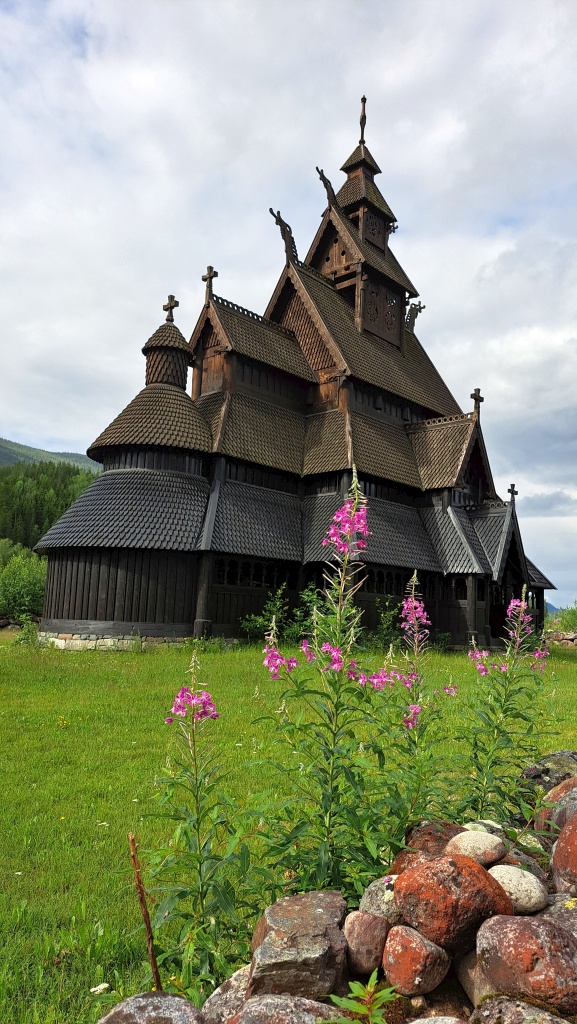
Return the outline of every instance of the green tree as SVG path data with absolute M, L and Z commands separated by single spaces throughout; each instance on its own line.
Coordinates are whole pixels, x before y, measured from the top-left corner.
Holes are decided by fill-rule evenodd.
M 0 613 L 16 619 L 32 615 L 40 615 L 42 611 L 46 578 L 47 564 L 46 560 L 31 552 L 22 551 L 12 557 L 2 571 L 0 577 Z

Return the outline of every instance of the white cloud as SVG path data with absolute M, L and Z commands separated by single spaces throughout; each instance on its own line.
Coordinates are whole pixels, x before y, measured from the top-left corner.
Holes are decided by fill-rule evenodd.
M 143 384 L 144 362 L 138 351 L 158 324 L 167 292 L 179 297 L 178 324 L 190 333 L 203 301 L 202 273 L 209 262 L 219 269 L 218 292 L 261 312 L 284 264 L 281 243 L 267 207 L 279 207 L 294 229 L 300 254 L 306 253 L 325 203 L 315 163 L 337 184 L 340 165 L 357 142 L 360 94 L 368 93 L 367 141 L 383 172 L 378 184 L 401 222 L 393 247 L 428 307 L 418 323 L 421 339 L 464 408 L 473 387 L 480 386 L 486 399 L 482 412 L 489 452 L 500 488 L 515 479 L 521 494 L 575 489 L 577 423 L 573 395 L 577 356 L 577 136 L 575 132 L 577 7 L 562 0 L 473 0 L 459 5 L 446 0 L 289 0 L 228 0 L 158 3 L 153 0 L 19 0 L 0 6 L 0 336 L 3 372 L 0 382 L 1 435 L 58 450 L 83 450 Z M 577 594 L 577 556 L 567 552 L 560 566 Z M 553 576 L 556 556 L 548 541 L 538 545 L 544 571 Z

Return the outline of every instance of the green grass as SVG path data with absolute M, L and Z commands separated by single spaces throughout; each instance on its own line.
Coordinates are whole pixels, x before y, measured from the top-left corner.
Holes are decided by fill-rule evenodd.
M 6 634 L 0 641 L 0 768 L 4 789 L 0 865 L 3 889 L 0 899 L 0 1020 L 13 1024 L 92 1024 L 103 1011 L 89 995 L 89 989 L 105 979 L 125 995 L 138 990 L 145 950 L 131 877 L 126 834 L 132 829 L 143 851 L 167 835 L 167 825 L 152 817 L 155 775 L 173 754 L 173 732 L 162 723 L 177 689 L 185 683 L 189 657 L 186 651 L 160 650 L 143 654 L 89 652 L 75 653 L 8 646 Z M 221 715 L 218 725 L 219 747 L 231 771 L 231 789 L 237 796 L 270 786 L 270 779 L 244 766 L 269 742 L 265 724 L 250 724 L 266 709 L 276 709 L 280 685 L 267 679 L 259 649 L 241 649 L 201 655 L 203 681 L 216 699 Z M 551 700 L 558 719 L 559 735 L 546 741 L 543 751 L 577 746 L 572 712 L 577 681 L 577 650 L 558 649 L 550 661 Z M 464 691 L 476 681 L 465 655 L 431 655 L 429 671 L 441 687 L 451 679 Z

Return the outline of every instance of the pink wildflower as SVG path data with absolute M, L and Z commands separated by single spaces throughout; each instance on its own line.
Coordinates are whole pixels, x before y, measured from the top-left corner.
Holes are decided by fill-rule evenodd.
M 443 692 L 447 695 L 452 697 L 456 695 L 458 691 L 458 687 L 456 686 L 444 686 L 443 688 Z
M 269 670 L 272 679 L 278 679 L 280 668 L 286 665 L 286 659 L 281 655 L 276 646 L 267 644 L 264 649 L 265 657 L 262 664 Z
M 416 705 L 409 705 L 409 714 L 403 718 L 403 723 L 407 729 L 411 729 L 417 726 L 418 722 L 418 717 L 422 711 L 422 706 Z
M 191 692 L 188 687 L 184 687 L 179 690 L 174 699 L 171 715 L 165 719 L 165 724 L 170 724 L 174 719 L 172 716 L 186 717 L 187 711 L 190 709 L 194 723 L 207 718 L 215 719 L 219 717 L 216 707 L 210 693 L 203 691 L 199 694 L 195 692 Z
M 323 546 L 333 545 L 339 554 L 346 555 L 357 551 L 366 548 L 366 538 L 369 533 L 366 518 L 366 507 L 362 506 L 355 511 L 353 501 L 349 499 L 333 516 L 333 521 L 329 527 L 328 534 L 322 541 Z
M 311 649 L 308 640 L 304 638 L 301 645 L 301 649 L 306 656 L 307 662 L 311 663 L 311 661 L 315 660 L 315 654 Z

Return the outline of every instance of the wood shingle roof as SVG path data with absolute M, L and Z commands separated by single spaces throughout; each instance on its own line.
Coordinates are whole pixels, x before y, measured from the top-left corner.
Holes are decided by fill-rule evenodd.
M 213 296 L 213 308 L 231 348 L 248 357 L 310 382 L 319 380 L 307 361 L 300 346 L 292 332 L 273 322 L 235 305 L 217 296 Z
M 88 449 L 89 457 L 99 460 L 99 455 L 104 447 L 129 445 L 170 447 L 205 452 L 212 451 L 212 439 L 208 425 L 188 395 L 181 388 L 167 384 L 155 383 L 146 386 L 95 440 Z
M 454 417 L 424 421 L 410 425 L 406 429 L 412 446 L 423 489 L 438 489 L 455 486 L 459 478 L 465 458 L 470 448 L 473 435 L 476 431 L 477 422 L 473 414 L 464 414 Z

